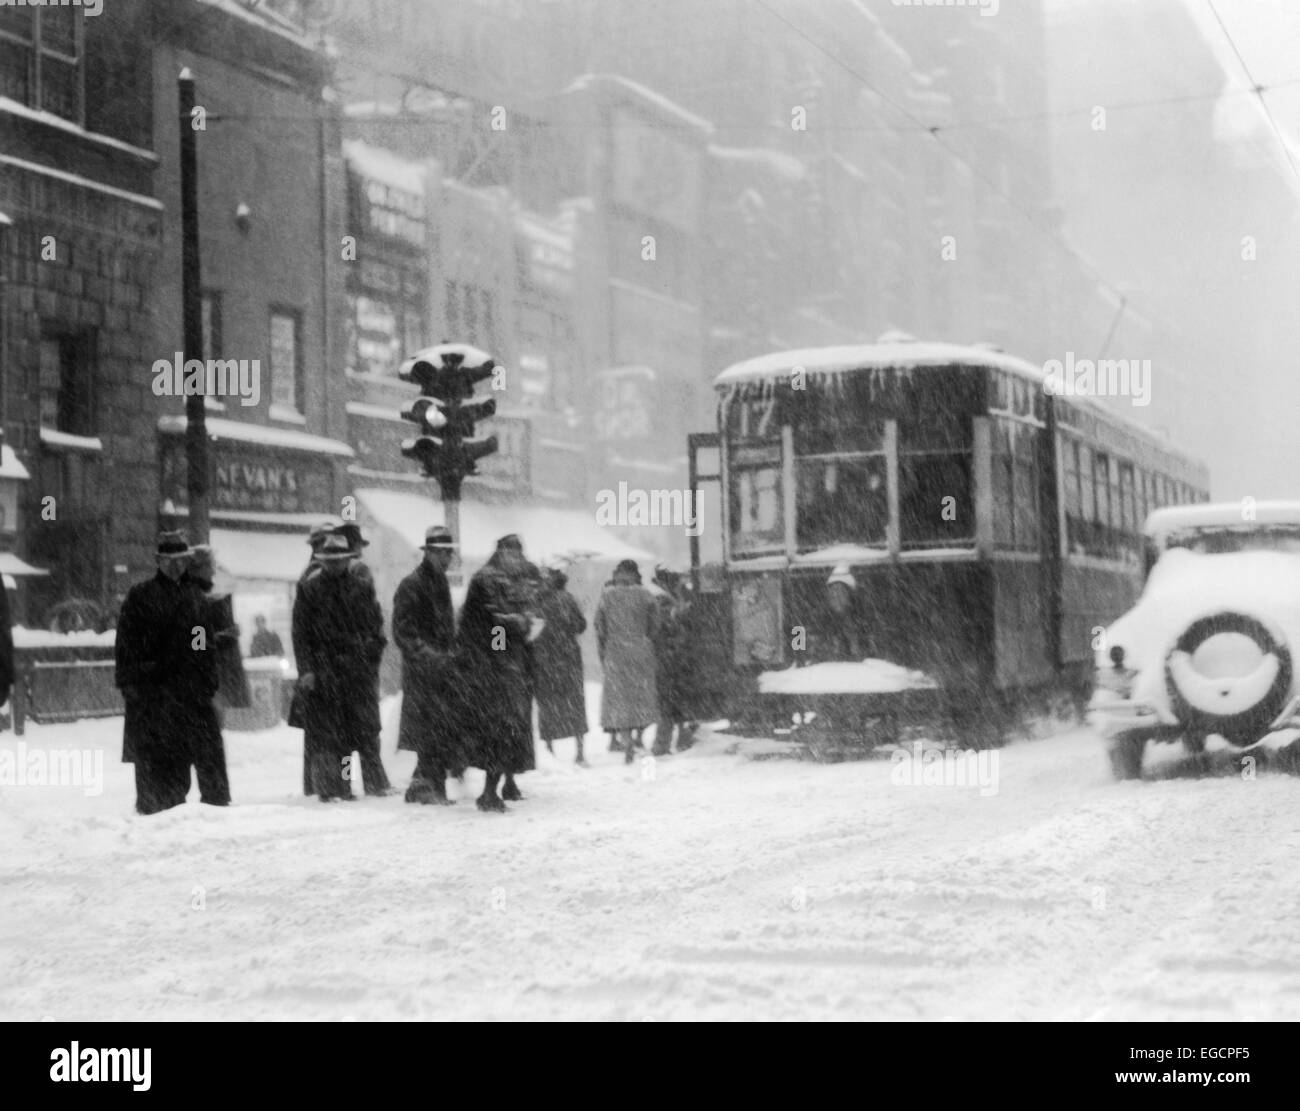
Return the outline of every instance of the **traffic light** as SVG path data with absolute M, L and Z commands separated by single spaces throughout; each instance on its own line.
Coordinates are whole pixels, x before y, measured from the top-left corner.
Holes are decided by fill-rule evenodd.
M 444 498 L 458 498 L 462 478 L 476 473 L 476 461 L 497 451 L 498 443 L 496 436 L 476 437 L 475 424 L 496 414 L 496 400 L 471 401 L 476 383 L 492 376 L 496 363 L 485 353 L 465 345 L 443 344 L 423 350 L 401 364 L 399 378 L 419 384 L 422 395 L 401 411 L 402 418 L 420 425 L 420 436 L 402 443 L 402 454 L 419 462 L 426 476 L 440 480 Z

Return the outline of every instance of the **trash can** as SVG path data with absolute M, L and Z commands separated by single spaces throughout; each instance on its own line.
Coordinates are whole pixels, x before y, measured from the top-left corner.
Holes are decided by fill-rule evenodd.
M 282 691 L 284 676 L 289 665 L 287 661 L 276 657 L 244 660 L 244 670 L 247 677 L 251 704 L 246 708 L 231 708 L 225 711 L 223 725 L 224 729 L 236 731 L 257 731 L 275 728 L 282 720 Z

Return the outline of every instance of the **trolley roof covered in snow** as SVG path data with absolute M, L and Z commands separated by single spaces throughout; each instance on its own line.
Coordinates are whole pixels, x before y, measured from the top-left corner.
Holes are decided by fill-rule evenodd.
M 1239 528 L 1245 530 L 1255 529 L 1261 526 L 1294 526 L 1300 528 L 1300 501 L 1255 501 L 1251 498 L 1238 501 L 1165 507 L 1152 512 L 1146 522 L 1144 531 L 1147 536 L 1158 540 L 1177 533 L 1199 529 L 1218 529 Z
M 1021 359 L 984 347 L 935 342 L 894 341 L 871 344 L 801 349 L 773 353 L 737 363 L 723 371 L 715 380 L 715 387 L 722 390 L 739 385 L 787 378 L 795 368 L 802 368 L 812 378 L 852 372 L 887 371 L 958 365 L 1002 369 L 1040 385 L 1045 377 L 1043 370 Z

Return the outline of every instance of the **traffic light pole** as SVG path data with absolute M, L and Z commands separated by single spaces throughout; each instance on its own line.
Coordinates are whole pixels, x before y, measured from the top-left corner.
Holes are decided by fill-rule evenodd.
M 202 328 L 202 307 L 198 199 L 197 136 L 192 117 L 196 102 L 195 83 L 190 69 L 182 69 L 178 81 L 180 108 L 180 170 L 182 233 L 182 289 L 184 361 L 204 358 Z M 200 375 L 200 391 L 186 396 L 186 428 L 185 439 L 190 543 L 208 544 L 210 533 L 208 490 L 208 444 L 205 415 L 204 376 Z
M 453 476 L 439 478 L 440 490 L 443 503 L 445 524 L 450 532 L 455 546 L 449 568 L 449 575 L 454 577 L 454 582 L 459 582 L 462 564 L 461 557 L 461 537 L 460 508 L 462 479 Z

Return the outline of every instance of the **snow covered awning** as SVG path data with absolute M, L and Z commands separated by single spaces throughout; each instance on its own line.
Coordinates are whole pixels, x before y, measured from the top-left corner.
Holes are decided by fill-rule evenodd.
M 0 553 L 0 572 L 7 576 L 19 577 L 26 576 L 49 576 L 49 571 L 30 565 L 13 553 Z
M 296 582 L 310 560 L 311 550 L 307 543 L 307 533 L 255 532 L 220 529 L 211 529 L 210 540 L 217 568 L 236 579 Z
M 470 572 L 492 555 L 499 537 L 515 532 L 521 537 L 527 557 L 535 563 L 567 556 L 617 561 L 624 559 L 651 561 L 656 557 L 625 542 L 596 523 L 592 515 L 582 510 L 529 505 L 492 505 L 462 501 L 460 510 L 462 563 Z M 414 553 L 423 543 L 426 528 L 445 523 L 443 502 L 418 494 L 371 488 L 355 490 L 360 505 L 382 526 L 394 532 Z
M 353 449 L 343 442 L 303 432 L 242 421 L 208 418 L 205 422 L 210 441 L 228 440 L 238 442 L 259 444 L 283 450 L 350 457 L 354 455 Z M 166 415 L 158 419 L 158 432 L 168 435 L 183 435 L 187 426 L 187 418 L 183 415 Z
M 7 444 L 0 445 L 0 479 L 12 479 L 25 481 L 30 479 L 30 473 L 18 458 L 12 447 Z

